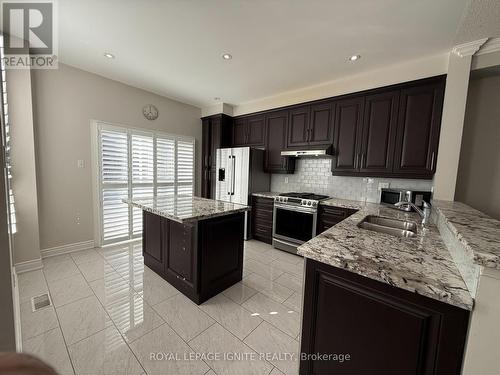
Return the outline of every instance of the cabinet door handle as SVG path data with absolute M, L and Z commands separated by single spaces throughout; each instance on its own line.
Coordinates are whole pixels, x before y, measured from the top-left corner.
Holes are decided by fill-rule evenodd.
M 364 166 L 363 162 L 365 158 L 365 154 L 363 152 L 361 155 L 360 168 L 363 168 L 363 164 Z
M 356 169 L 358 168 L 358 164 L 359 154 L 360 153 L 356 154 L 355 159 L 354 168 Z
M 307 129 L 307 142 L 310 142 L 311 136 L 311 129 L 309 129 L 311 128 Z
M 431 161 L 431 172 L 434 168 L 435 156 L 435 152 L 432 152 Z

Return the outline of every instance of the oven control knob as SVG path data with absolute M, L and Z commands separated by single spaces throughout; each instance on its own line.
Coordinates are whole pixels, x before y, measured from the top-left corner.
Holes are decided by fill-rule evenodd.
M 315 207 L 317 206 L 317 202 L 313 202 L 312 206 Z

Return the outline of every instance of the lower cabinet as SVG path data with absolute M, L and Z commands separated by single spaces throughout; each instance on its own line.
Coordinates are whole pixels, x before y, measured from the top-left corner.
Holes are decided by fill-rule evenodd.
M 307 259 L 306 265 L 301 348 L 303 359 L 300 364 L 300 375 L 312 374 L 319 375 L 350 375 L 357 374 L 390 375 L 460 375 L 469 319 L 469 312 L 465 310 L 373 280 L 357 275 L 345 270 Z M 318 354 L 337 354 L 337 360 L 317 360 L 305 358 L 304 354 Z
M 243 261 L 244 213 L 231 214 L 215 218 L 184 224 L 147 212 L 143 210 L 143 248 L 144 264 L 197 304 L 201 303 L 221 292 L 242 279 Z
M 330 228 L 353 214 L 358 211 L 351 209 L 331 206 L 321 205 L 320 203 L 318 210 L 317 234 L 319 234 Z
M 252 226 L 252 237 L 257 240 L 271 244 L 272 240 L 273 215 L 274 199 L 272 198 L 268 198 L 253 196 L 252 199 Z

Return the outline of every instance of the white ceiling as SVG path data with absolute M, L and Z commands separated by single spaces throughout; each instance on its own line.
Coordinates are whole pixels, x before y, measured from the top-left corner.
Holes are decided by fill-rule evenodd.
M 59 0 L 59 53 L 61 62 L 201 107 L 216 104 L 214 97 L 220 97 L 223 102 L 237 104 L 289 91 L 411 59 L 439 53 L 452 48 L 467 0 L 200 0 Z M 347 62 L 347 56 L 361 53 L 362 59 L 355 63 Z M 115 54 L 117 59 L 111 60 L 102 56 L 105 51 Z M 232 54 L 233 60 L 225 61 L 220 56 L 225 52 Z

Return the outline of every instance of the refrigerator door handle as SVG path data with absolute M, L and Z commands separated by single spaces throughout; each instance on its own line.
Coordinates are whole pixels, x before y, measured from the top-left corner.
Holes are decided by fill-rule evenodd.
M 234 170 L 230 170 L 232 169 L 230 165 L 231 163 L 232 155 L 229 155 L 228 157 L 229 161 L 227 166 L 228 168 L 228 175 L 227 194 L 230 195 L 231 195 L 231 183 L 233 176 Z M 229 181 L 229 176 L 232 179 L 230 180 Z
M 231 195 L 234 195 L 235 191 L 235 170 L 236 162 L 236 158 L 233 154 L 232 159 L 232 186 Z

